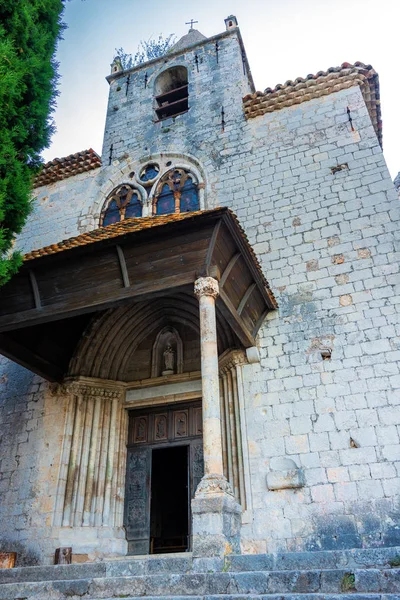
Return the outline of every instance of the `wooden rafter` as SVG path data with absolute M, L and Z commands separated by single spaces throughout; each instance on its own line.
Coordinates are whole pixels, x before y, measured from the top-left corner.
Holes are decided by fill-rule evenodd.
M 68 360 L 64 352 L 62 361 L 51 363 L 35 341 L 35 336 L 40 338 L 40 326 L 48 336 L 48 323 L 53 322 L 54 333 L 68 319 L 82 327 L 82 317 L 87 315 L 85 323 L 97 312 L 129 303 L 136 303 L 182 292 L 193 295 L 193 284 L 198 276 L 212 276 L 219 279 L 220 295 L 217 301 L 217 312 L 228 325 L 239 343 L 245 348 L 254 345 L 257 332 L 267 312 L 277 306 L 248 243 L 234 217 L 226 208 L 212 211 L 194 213 L 192 217 L 167 223 L 164 217 L 161 226 L 138 230 L 135 218 L 135 230 L 130 233 L 124 226 L 123 234 L 79 245 L 79 236 L 67 249 L 55 253 L 38 251 L 39 256 L 27 261 L 17 275 L 3 288 L 0 302 L 0 352 L 38 373 L 52 380 L 61 378 Z M 74 339 L 78 339 L 82 332 L 77 329 Z M 26 348 L 24 341 L 25 329 L 27 338 Z M 113 233 L 113 225 L 106 229 Z

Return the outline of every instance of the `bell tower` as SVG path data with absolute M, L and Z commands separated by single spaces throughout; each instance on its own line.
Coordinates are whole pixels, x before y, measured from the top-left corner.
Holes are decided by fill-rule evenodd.
M 112 72 L 107 78 L 110 85 L 109 99 L 102 155 L 103 165 L 111 165 L 128 157 L 138 160 L 142 157 L 156 154 L 175 153 L 194 156 L 200 161 L 208 160 L 210 156 L 224 149 L 223 135 L 240 127 L 244 123 L 243 97 L 255 91 L 241 36 L 235 16 L 225 18 L 226 31 L 208 38 L 191 25 L 190 30 L 164 55 L 123 71 L 119 57 L 115 58 L 111 66 Z

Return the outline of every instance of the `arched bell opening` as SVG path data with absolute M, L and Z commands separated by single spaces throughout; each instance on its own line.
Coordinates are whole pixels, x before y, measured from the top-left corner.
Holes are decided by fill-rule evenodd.
M 175 117 L 188 111 L 189 109 L 188 100 L 189 96 L 188 89 L 188 71 L 185 66 L 179 65 L 168 69 L 160 73 L 155 82 L 154 89 L 154 107 L 157 122 L 170 117 Z

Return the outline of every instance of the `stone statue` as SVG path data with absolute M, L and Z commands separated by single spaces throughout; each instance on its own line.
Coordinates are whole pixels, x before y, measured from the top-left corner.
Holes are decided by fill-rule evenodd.
M 167 375 L 172 374 L 174 373 L 175 353 L 175 352 L 172 347 L 171 344 L 167 344 L 163 353 L 164 365 L 165 367 L 163 371 L 162 370 L 162 375 Z

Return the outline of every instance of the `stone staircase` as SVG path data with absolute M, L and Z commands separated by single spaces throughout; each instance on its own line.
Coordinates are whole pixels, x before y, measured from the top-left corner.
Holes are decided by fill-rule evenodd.
M 24 567 L 0 571 L 0 600 L 13 600 L 106 599 L 110 600 L 115 598 L 157 600 L 172 598 L 176 600 L 242 600 L 246 598 L 257 600 L 400 600 L 400 547 L 333 551 L 283 553 L 272 555 L 232 555 L 222 559 L 193 559 L 190 553 L 159 556 L 133 557 L 91 563 L 54 566 Z

